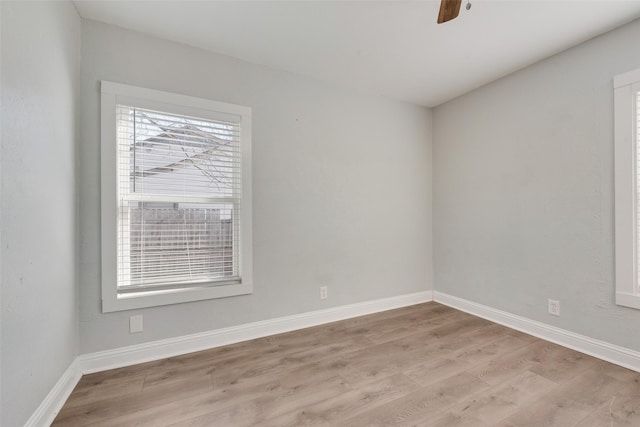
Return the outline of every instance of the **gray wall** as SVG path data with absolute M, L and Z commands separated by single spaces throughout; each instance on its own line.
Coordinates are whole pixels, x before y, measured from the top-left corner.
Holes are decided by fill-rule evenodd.
M 77 235 L 76 171 L 77 103 L 79 83 L 80 20 L 71 2 L 2 2 L 1 85 L 2 89 L 1 162 L 1 234 L 2 294 L 1 301 L 2 395 L 0 424 L 4 426 L 19 426 L 24 424 L 37 408 L 78 354 Z
M 614 302 L 613 191 L 613 76 L 640 67 L 640 20 L 634 22 L 513 74 L 434 109 L 434 257 L 436 290 L 560 327 L 601 340 L 640 350 L 640 311 L 616 306 Z M 550 317 L 546 311 L 547 297 L 561 301 L 561 317 Z
M 431 121 L 429 109 L 367 96 L 298 76 L 83 19 L 81 88 L 80 213 L 81 353 L 86 353 L 336 306 L 432 289 L 431 240 Z M 253 107 L 253 246 L 255 291 L 252 295 L 107 314 L 100 313 L 99 79 L 181 93 Z M 143 313 L 145 332 L 138 334 L 128 334 L 129 315 Z M 329 299 L 319 301 L 319 285 L 329 286 Z

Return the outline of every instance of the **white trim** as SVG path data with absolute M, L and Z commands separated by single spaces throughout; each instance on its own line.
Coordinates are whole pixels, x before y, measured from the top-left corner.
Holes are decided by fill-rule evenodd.
M 369 301 L 261 321 L 189 335 L 146 343 L 83 355 L 79 356 L 79 366 L 83 374 L 91 373 L 165 358 L 208 349 L 272 335 L 379 312 L 426 302 L 433 301 L 433 291 L 425 291 L 417 293 Z
M 615 301 L 617 305 L 633 308 L 640 309 L 640 296 L 637 294 L 631 294 L 618 291 L 620 292 L 616 292 Z
M 640 81 L 640 68 L 635 70 L 631 71 L 615 76 L 613 84 L 614 89 L 623 86 L 629 85 L 635 82 Z
M 637 179 L 636 124 L 636 94 L 640 80 L 640 69 L 614 77 L 614 157 L 615 233 L 615 272 L 616 304 L 634 308 L 640 308 L 640 291 L 638 287 L 637 216 Z
M 252 172 L 251 167 L 252 123 L 252 109 L 248 107 L 168 92 L 155 90 L 101 80 L 101 269 L 102 313 L 181 303 L 207 299 L 246 295 L 253 293 L 252 256 Z M 169 291 L 159 292 L 120 294 L 117 288 L 117 232 L 118 204 L 116 116 L 116 105 L 121 102 L 131 106 L 149 108 L 189 116 L 232 121 L 239 124 L 242 155 L 241 166 L 241 197 L 238 268 L 240 279 L 239 283 L 206 286 L 178 287 Z
M 171 105 L 172 109 L 182 106 L 200 110 L 199 114 L 204 114 L 208 111 L 222 112 L 231 115 L 236 115 L 236 121 L 239 121 L 239 117 L 245 116 L 250 118 L 252 112 L 250 107 L 227 103 L 170 92 L 156 90 L 102 80 L 101 83 L 101 92 L 109 95 L 138 103 L 146 103 L 139 106 L 148 105 L 152 106 L 158 104 Z
M 24 427 L 38 427 L 51 425 L 57 415 L 81 378 L 82 374 L 79 368 L 78 359 L 77 357 L 71 364 L 54 386 L 40 405 L 26 423 Z
M 640 372 L 640 352 L 605 342 L 526 318 L 443 293 L 434 291 L 434 301 L 508 327 L 566 347 L 633 370 Z

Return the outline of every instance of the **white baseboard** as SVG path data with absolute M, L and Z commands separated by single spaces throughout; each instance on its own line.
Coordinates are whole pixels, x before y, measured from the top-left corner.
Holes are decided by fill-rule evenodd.
M 636 371 L 640 372 L 640 352 L 636 351 L 578 334 L 523 317 L 443 293 L 434 291 L 434 301 L 508 327 L 598 358 Z
M 99 352 L 81 355 L 78 359 L 81 372 L 86 374 L 141 363 L 208 349 L 318 325 L 402 307 L 432 301 L 433 297 L 433 290 L 381 299 L 288 316 L 173 338 Z
M 68 398 L 80 379 L 82 375 L 78 365 L 78 359 L 76 358 L 61 377 L 40 405 L 26 423 L 24 427 L 35 427 L 50 426 L 58 413 Z

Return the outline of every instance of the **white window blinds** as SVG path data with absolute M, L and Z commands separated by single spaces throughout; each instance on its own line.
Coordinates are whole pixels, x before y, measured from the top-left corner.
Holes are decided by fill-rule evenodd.
M 191 286 L 199 283 L 216 284 L 240 282 L 239 263 L 241 192 L 241 154 L 239 117 L 237 122 L 228 117 L 218 120 L 180 115 L 118 104 L 116 108 L 118 180 L 117 280 L 119 293 Z

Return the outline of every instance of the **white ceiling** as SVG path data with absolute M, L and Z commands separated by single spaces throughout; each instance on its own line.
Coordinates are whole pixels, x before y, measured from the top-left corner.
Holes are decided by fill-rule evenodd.
M 265 65 L 349 87 L 371 94 L 385 96 L 431 107 L 437 105 L 532 63 L 640 17 L 640 0 L 471 0 L 472 8 L 467 12 L 463 6 L 458 19 L 440 25 L 436 24 L 439 1 L 184 1 L 117 1 L 75 0 L 75 4 L 81 16 Z

